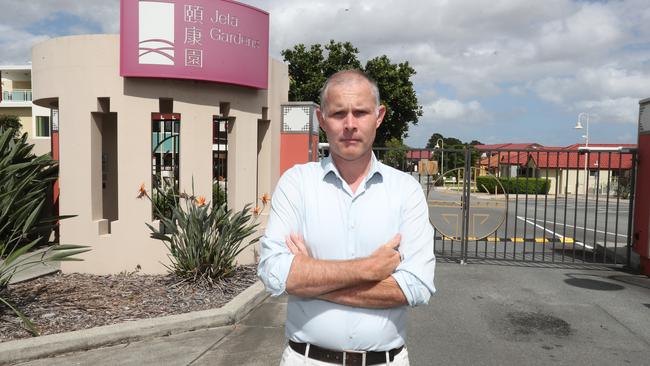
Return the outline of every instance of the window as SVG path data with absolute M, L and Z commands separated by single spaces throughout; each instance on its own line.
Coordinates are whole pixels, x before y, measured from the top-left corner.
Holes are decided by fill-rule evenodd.
M 213 119 L 213 146 L 212 150 L 213 162 L 213 200 L 215 203 L 220 205 L 226 203 L 227 199 L 227 185 L 228 171 L 227 167 L 228 155 L 228 117 L 214 116 Z
M 154 218 L 158 218 L 157 210 L 165 216 L 170 218 L 172 206 L 177 202 L 179 191 L 180 145 L 180 114 L 162 114 L 154 113 L 152 119 L 152 200 L 155 207 L 153 212 Z
M 49 116 L 36 116 L 35 119 L 35 136 L 38 137 L 50 137 L 50 121 Z

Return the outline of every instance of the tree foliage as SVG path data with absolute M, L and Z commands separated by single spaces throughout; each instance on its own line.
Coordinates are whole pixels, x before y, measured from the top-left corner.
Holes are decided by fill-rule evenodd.
M 0 128 L 7 129 L 11 129 L 15 132 L 14 137 L 18 137 L 22 125 L 18 116 L 12 115 L 0 115 Z
M 404 145 L 402 141 L 392 136 L 386 143 L 386 148 L 388 148 L 380 158 L 383 163 L 397 169 L 404 169 L 406 165 L 406 155 L 408 147 Z
M 417 124 L 419 118 L 422 114 L 422 108 L 418 103 L 417 97 L 411 79 L 417 72 L 406 62 L 395 64 L 385 54 L 367 61 L 364 68 L 358 58 L 359 50 L 349 42 L 338 42 L 331 40 L 327 45 L 314 44 L 308 48 L 303 44 L 297 44 L 293 48 L 282 50 L 283 60 L 289 63 L 290 88 L 289 95 L 289 101 L 313 101 L 320 104 L 320 89 L 328 77 L 341 70 L 350 69 L 360 69 L 364 71 L 377 82 L 381 97 L 381 103 L 386 106 L 387 112 L 383 123 L 378 130 L 375 142 L 375 146 L 384 146 L 389 139 L 394 138 L 401 140 L 407 136 L 409 124 Z
M 445 150 L 444 159 L 444 165 L 445 172 L 455 168 L 463 168 L 465 163 L 465 156 L 463 151 L 459 151 L 467 147 L 471 147 L 482 144 L 479 140 L 473 140 L 469 143 L 465 143 L 459 139 L 454 137 L 445 137 L 439 133 L 433 133 L 429 139 L 426 146 L 427 149 L 436 149 L 436 145 L 441 139 L 442 143 L 437 148 Z M 475 149 L 471 149 L 471 165 L 474 166 L 480 157 L 479 151 Z

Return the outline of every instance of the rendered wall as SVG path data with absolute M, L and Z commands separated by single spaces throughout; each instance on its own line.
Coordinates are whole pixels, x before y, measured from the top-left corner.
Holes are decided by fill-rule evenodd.
M 62 263 L 62 271 L 105 274 L 132 270 L 139 265 L 144 273 L 161 273 L 166 271 L 162 263 L 168 263 L 167 251 L 161 242 L 151 239 L 144 222 L 151 222 L 151 205 L 149 201 L 136 199 L 138 187 L 144 182 L 147 190 L 151 191 L 151 112 L 159 112 L 159 98 L 173 98 L 173 113 L 181 113 L 180 152 L 180 192 L 192 192 L 192 181 L 195 195 L 212 196 L 212 119 L 214 115 L 227 115 L 233 121 L 229 141 L 228 201 L 231 208 L 240 209 L 247 203 L 256 203 L 258 193 L 271 193 L 278 176 L 280 103 L 285 102 L 288 94 L 288 74 L 286 65 L 270 60 L 269 89 L 264 90 L 198 81 L 119 77 L 119 37 L 115 35 L 93 35 L 56 38 L 37 45 L 33 48 L 34 103 L 48 107 L 58 104 L 60 135 L 60 214 L 75 214 L 79 216 L 61 222 L 61 243 L 89 244 L 93 250 L 83 255 L 83 262 Z M 97 98 L 110 98 L 110 112 L 117 114 L 117 192 L 118 220 L 111 222 L 110 234 L 100 234 L 108 222 L 94 219 L 92 202 L 106 200 L 96 179 L 101 176 L 101 153 L 92 114 L 99 111 Z M 257 137 L 260 121 L 265 119 L 269 131 L 259 144 Z M 255 258 L 251 247 L 240 258 L 240 263 L 249 263 Z

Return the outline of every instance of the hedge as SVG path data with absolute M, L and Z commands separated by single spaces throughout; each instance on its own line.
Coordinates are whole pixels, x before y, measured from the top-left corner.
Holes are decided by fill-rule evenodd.
M 507 194 L 547 194 L 550 188 L 550 183 L 548 179 L 538 178 L 510 177 L 499 177 L 498 179 L 505 190 Z M 476 178 L 476 183 L 478 191 L 481 192 L 494 193 L 497 182 L 493 176 L 481 176 Z M 502 188 L 503 187 L 498 187 L 499 194 Z

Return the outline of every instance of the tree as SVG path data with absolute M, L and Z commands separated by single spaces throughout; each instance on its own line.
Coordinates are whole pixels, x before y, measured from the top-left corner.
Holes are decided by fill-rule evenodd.
M 12 129 L 15 133 L 14 137 L 18 137 L 22 126 L 22 125 L 18 116 L 13 115 L 0 115 L 0 128 L 8 129 Z
M 320 105 L 320 89 L 328 77 L 341 70 L 348 69 L 360 69 L 361 65 L 357 57 L 358 51 L 350 42 L 341 43 L 330 39 L 330 43 L 324 46 L 317 44 L 311 45 L 308 50 L 304 44 L 295 45 L 292 49 L 286 49 L 281 52 L 285 61 L 289 63 L 289 74 L 290 80 L 289 101 L 313 101 Z M 327 55 L 323 54 L 326 50 Z
M 312 45 L 308 48 L 303 44 L 298 44 L 290 49 L 286 49 L 281 52 L 285 61 L 289 63 L 290 90 L 289 95 L 289 101 L 313 101 L 320 104 L 320 89 L 328 77 L 341 70 L 350 69 L 360 69 L 364 71 L 377 82 L 381 97 L 381 103 L 386 106 L 387 112 L 383 123 L 378 130 L 375 142 L 375 146 L 384 146 L 389 139 L 394 137 L 400 140 L 407 136 L 409 124 L 417 124 L 419 118 L 422 114 L 422 108 L 418 103 L 417 97 L 411 79 L 416 72 L 407 62 L 395 64 L 385 55 L 370 59 L 363 68 L 358 58 L 358 50 L 349 42 L 337 42 L 331 39 L 328 44 L 323 46 L 319 44 Z M 324 136 L 321 132 L 321 142 Z
M 365 72 L 377 82 L 381 97 L 381 103 L 386 106 L 386 113 L 383 124 L 378 128 L 375 144 L 382 147 L 389 139 L 394 138 L 401 140 L 408 135 L 409 123 L 417 124 L 419 118 L 423 113 L 422 108 L 418 103 L 417 96 L 412 84 L 411 77 L 417 72 L 406 62 L 398 64 L 393 64 L 387 56 L 383 55 L 370 60 L 366 63 Z
M 444 137 L 443 135 L 438 133 L 434 133 L 430 138 L 427 143 L 426 146 L 427 149 L 431 149 L 435 148 L 436 144 L 437 144 L 438 140 L 442 140 L 443 144 L 444 142 Z
M 318 103 L 319 99 L 319 92 L 320 88 L 326 79 L 322 72 L 322 66 L 324 62 L 323 50 L 320 44 L 313 45 L 307 50 L 304 44 L 298 44 L 292 49 L 286 49 L 281 52 L 285 61 L 289 62 L 288 68 L 290 81 L 289 98 L 290 101 L 313 101 Z
M 408 147 L 404 145 L 402 141 L 394 137 L 387 140 L 385 145 L 389 150 L 385 151 L 385 153 L 380 159 L 383 163 L 397 169 L 404 169 L 406 164 L 406 154 Z
M 479 140 L 473 140 L 469 143 L 463 143 L 460 139 L 453 137 L 445 137 L 439 133 L 433 133 L 427 143 L 426 148 L 429 149 L 434 149 L 439 139 L 443 140 L 443 146 L 438 146 L 447 150 L 458 150 L 456 151 L 445 151 L 444 162 L 445 171 L 446 171 L 456 168 L 464 168 L 465 158 L 464 152 L 458 151 L 467 147 L 473 147 L 482 144 Z M 474 167 L 480 156 L 479 150 L 471 149 L 471 163 Z

